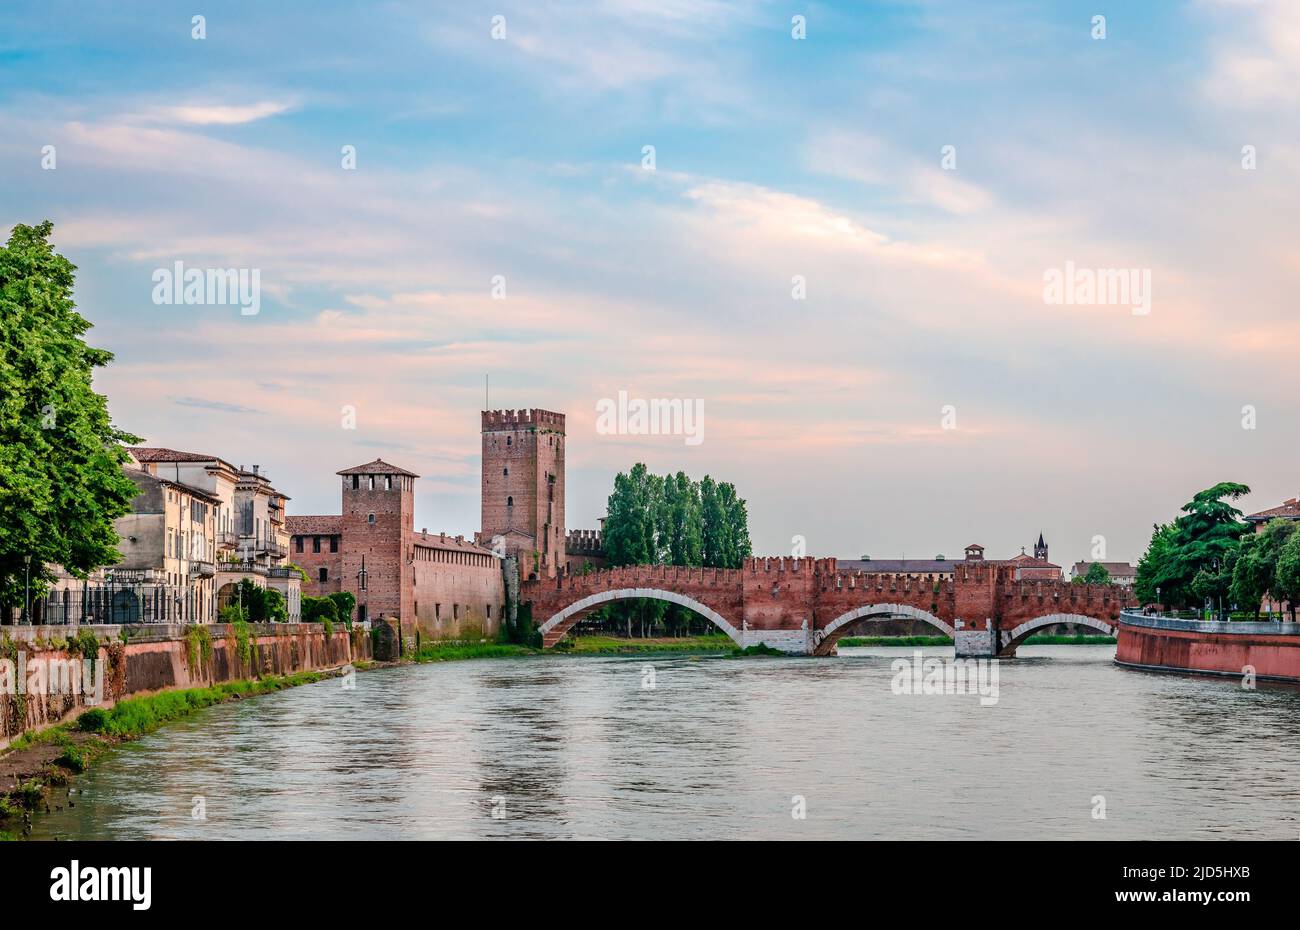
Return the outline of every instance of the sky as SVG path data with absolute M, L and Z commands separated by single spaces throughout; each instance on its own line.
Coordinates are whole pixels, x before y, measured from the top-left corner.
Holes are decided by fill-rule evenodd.
M 1094 557 L 1136 562 L 1152 532 L 1198 490 L 1227 479 L 1251 485 L 1247 513 L 1300 493 L 1297 280 L 1300 275 L 1300 4 L 1285 0 L 789 3 L 663 0 L 532 3 L 65 2 L 0 6 L 0 231 L 50 218 L 55 246 L 78 266 L 76 297 L 94 343 L 117 355 L 95 378 L 117 424 L 154 445 L 212 454 L 268 473 L 298 514 L 338 512 L 337 470 L 380 457 L 418 473 L 415 526 L 469 535 L 479 528 L 479 416 L 489 375 L 491 407 L 552 409 L 567 414 L 567 527 L 595 527 L 616 473 L 635 463 L 733 482 L 748 503 L 755 552 L 847 557 L 958 557 L 969 542 L 1007 558 L 1044 534 L 1057 564 Z M 598 430 L 598 405 L 619 395 L 703 402 L 703 441 Z M 155 303 L 155 271 L 183 267 L 257 269 L 261 307 Z M 1066 267 L 1149 273 L 1149 314 L 1125 304 L 1046 301 L 1045 280 Z

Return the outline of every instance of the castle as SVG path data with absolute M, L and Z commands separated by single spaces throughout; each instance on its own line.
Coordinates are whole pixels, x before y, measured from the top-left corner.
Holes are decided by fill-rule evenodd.
M 565 468 L 564 464 L 565 416 L 555 412 L 535 409 L 482 411 L 481 530 L 472 539 L 414 529 L 414 484 L 419 475 L 379 459 L 337 472 L 342 482 L 340 515 L 289 516 L 290 559 L 309 574 L 301 593 L 316 596 L 347 590 L 357 598 L 357 619 L 399 618 L 404 629 L 439 638 L 495 634 L 506 609 L 506 582 L 501 560 L 513 559 L 521 577 L 548 577 L 582 569 L 584 563 L 603 564 L 599 531 L 581 530 L 566 534 L 564 515 Z

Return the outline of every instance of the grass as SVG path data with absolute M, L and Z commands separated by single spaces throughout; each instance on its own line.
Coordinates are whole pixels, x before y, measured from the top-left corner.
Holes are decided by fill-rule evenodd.
M 631 639 L 600 635 L 586 635 L 570 636 L 573 646 L 567 652 L 578 655 L 717 652 L 730 653 L 737 648 L 730 638 L 722 634 L 711 634 L 698 636 Z
M 467 643 L 463 641 L 449 641 L 425 640 L 413 657 L 414 662 L 422 663 L 484 658 L 494 658 L 536 655 L 540 651 L 530 647 L 515 644 L 488 642 L 478 643 Z

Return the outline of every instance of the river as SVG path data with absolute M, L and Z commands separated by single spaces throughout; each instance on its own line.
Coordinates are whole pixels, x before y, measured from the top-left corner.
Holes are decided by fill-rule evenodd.
M 894 694 L 891 661 L 915 650 L 889 647 L 842 649 L 839 658 L 571 657 L 477 660 L 383 669 L 358 674 L 352 691 L 336 679 L 207 709 L 111 752 L 75 782 L 71 797 L 54 788 L 61 811 L 35 818 L 33 838 L 125 839 L 814 838 L 1300 839 L 1300 690 L 1276 684 L 1245 692 L 1236 681 L 1137 672 L 1113 666 L 1114 646 L 1036 646 L 1000 666 L 997 704 L 983 706 L 978 696 Z

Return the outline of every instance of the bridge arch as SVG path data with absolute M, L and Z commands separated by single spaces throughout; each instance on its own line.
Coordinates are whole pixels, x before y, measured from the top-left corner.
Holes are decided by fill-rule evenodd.
M 823 628 L 816 631 L 817 641 L 815 655 L 828 655 L 839 639 L 847 633 L 851 623 L 864 618 L 873 618 L 883 620 L 905 618 L 921 620 L 935 627 L 951 638 L 955 635 L 955 630 L 952 626 L 933 614 L 911 605 L 887 603 L 881 604 L 865 605 L 846 612 L 837 617 Z
M 739 646 L 744 646 L 742 632 L 715 610 L 691 597 L 676 592 L 655 588 L 622 588 L 590 594 L 549 617 L 540 627 L 544 645 L 550 646 L 561 639 L 570 628 L 580 620 L 583 615 L 607 603 L 620 600 L 645 598 L 664 601 L 685 607 L 713 622 Z
M 1058 613 L 1037 617 L 1024 622 L 1009 631 L 1002 634 L 1003 642 L 999 651 L 1005 653 L 1011 652 L 1029 636 L 1042 628 L 1065 623 L 1069 623 L 1087 626 L 1106 635 L 1116 635 L 1117 623 L 1085 615 Z

